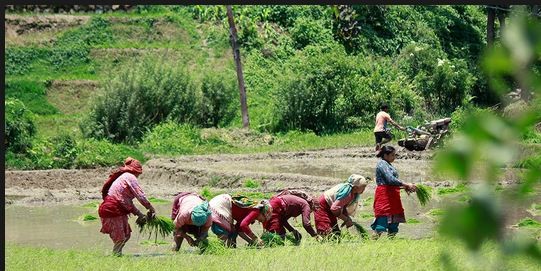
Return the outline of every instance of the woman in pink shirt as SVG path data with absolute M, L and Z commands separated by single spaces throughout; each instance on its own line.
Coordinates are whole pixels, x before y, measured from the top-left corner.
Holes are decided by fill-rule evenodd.
M 136 208 L 132 201 L 135 197 L 149 211 L 148 215 L 155 215 L 155 209 L 146 198 L 144 193 L 138 183 L 137 178 L 142 172 L 142 166 L 138 160 L 129 157 L 124 161 L 124 165 L 112 172 L 102 188 L 102 195 L 103 201 L 100 205 L 98 211 L 102 226 L 100 233 L 108 234 L 114 243 L 113 250 L 113 254 L 118 256 L 122 255 L 122 249 L 131 236 L 131 229 L 128 220 L 128 214 L 138 215 L 137 224 L 146 223 L 146 218 L 142 212 Z
M 187 192 L 177 194 L 173 201 L 172 212 L 171 219 L 172 217 L 175 227 L 174 239 L 175 245 L 173 250 L 178 252 L 184 239 L 192 246 L 197 246 L 200 242 L 207 243 L 208 232 L 212 223 L 211 211 L 209 209 L 209 203 L 202 197 L 195 193 Z M 193 235 L 196 239 L 195 240 L 187 234 Z
M 332 233 L 339 234 L 340 230 L 337 219 L 338 218 L 342 219 L 348 228 L 352 226 L 353 224 L 351 216 L 353 216 L 356 210 L 360 196 L 364 191 L 369 182 L 369 179 L 357 174 L 352 174 L 345 183 L 341 183 L 326 191 L 319 198 L 319 206 L 314 213 L 316 228 L 319 235 L 325 236 Z
M 389 109 L 387 104 L 382 104 L 380 108 L 381 111 L 376 115 L 376 119 L 375 124 L 374 133 L 376 144 L 376 151 L 378 151 L 382 145 L 392 140 L 392 135 L 386 126 L 388 122 L 396 127 L 401 130 L 405 130 L 405 128 L 394 122 L 388 113 L 388 109 Z
M 259 202 L 253 201 L 241 196 L 237 196 L 233 197 L 228 194 L 222 194 L 211 199 L 209 203 L 212 214 L 213 223 L 211 229 L 227 246 L 236 247 L 236 239 L 239 234 L 248 244 L 252 245 L 263 246 L 264 244 L 261 239 L 252 232 L 249 225 L 253 224 L 256 220 L 263 223 L 269 219 L 272 212 L 272 208 L 268 200 L 263 200 Z

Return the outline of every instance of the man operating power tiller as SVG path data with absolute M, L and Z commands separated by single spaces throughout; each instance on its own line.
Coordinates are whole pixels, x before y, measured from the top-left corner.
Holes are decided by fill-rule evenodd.
M 386 126 L 388 122 L 396 127 L 401 130 L 407 130 L 398 124 L 394 121 L 393 121 L 388 112 L 389 108 L 387 104 L 382 104 L 380 108 L 381 111 L 376 115 L 375 125 L 374 132 L 376 142 L 376 146 L 375 150 L 378 152 L 382 145 L 392 140 L 392 135 Z

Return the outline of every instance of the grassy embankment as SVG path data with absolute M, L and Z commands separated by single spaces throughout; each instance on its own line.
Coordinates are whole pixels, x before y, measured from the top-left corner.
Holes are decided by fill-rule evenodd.
M 224 250 L 214 255 L 198 255 L 183 248 L 178 254 L 166 251 L 158 255 L 127 255 L 120 258 L 108 256 L 108 252 L 93 250 L 56 250 L 7 244 L 6 249 L 5 267 L 9 270 L 42 270 L 46 266 L 48 270 L 123 270 L 176 269 L 199 270 L 392 270 L 533 270 L 537 270 L 537 263 L 525 257 L 502 256 L 492 244 L 485 245 L 478 256 L 484 256 L 483 260 L 466 253 L 462 245 L 453 241 L 437 239 L 408 240 L 404 239 L 388 240 L 384 239 L 376 241 L 366 241 L 362 243 L 318 244 L 311 240 L 303 242 L 299 247 L 291 246 L 268 248 L 258 250 L 243 247 L 238 249 Z M 448 259 L 452 264 L 448 266 L 443 265 Z

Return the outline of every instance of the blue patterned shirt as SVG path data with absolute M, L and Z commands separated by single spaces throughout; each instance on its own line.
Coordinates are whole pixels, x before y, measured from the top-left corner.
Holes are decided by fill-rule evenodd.
M 389 185 L 402 186 L 403 184 L 398 178 L 398 173 L 397 171 L 390 163 L 383 159 L 380 159 L 377 164 L 376 171 L 376 181 L 377 185 Z

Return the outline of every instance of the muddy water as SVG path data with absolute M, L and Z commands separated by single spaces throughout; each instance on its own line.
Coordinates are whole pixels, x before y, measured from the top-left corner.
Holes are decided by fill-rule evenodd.
M 79 218 L 87 213 L 97 216 L 97 209 L 80 205 L 60 205 L 45 207 L 31 207 L 14 205 L 5 207 L 5 240 L 8 242 L 27 245 L 63 249 L 75 248 L 94 249 L 103 250 L 104 254 L 109 254 L 112 244 L 108 236 L 99 232 L 100 226 L 99 218 L 94 221 L 83 221 Z M 409 223 L 401 224 L 399 236 L 414 239 L 431 237 L 437 233 L 437 223 L 439 216 L 427 214 L 432 209 L 438 208 L 442 209 L 449 204 L 460 199 L 461 195 L 452 195 L 434 198 L 427 206 L 421 207 L 414 195 L 408 196 L 404 192 L 402 197 L 407 219 L 416 219 L 420 223 Z M 155 245 L 149 245 L 148 236 L 139 234 L 137 226 L 134 224 L 135 218 L 131 217 L 130 221 L 133 232 L 130 240 L 125 248 L 125 253 L 138 254 L 155 254 L 168 253 L 172 242 L 171 236 L 164 240 L 158 237 L 158 241 L 163 241 L 167 244 Z M 372 214 L 373 191 L 367 191 L 362 197 L 361 205 L 358 209 L 355 219 L 368 230 L 373 219 Z M 541 216 L 533 216 L 526 211 L 527 207 L 507 207 L 506 212 L 508 216 L 508 225 L 515 224 L 525 217 L 531 217 L 541 221 Z M 159 215 L 170 216 L 170 205 L 166 203 L 154 204 Z M 300 231 L 305 237 L 309 236 L 302 227 L 300 216 L 296 219 L 291 219 L 290 223 Z M 262 231 L 260 223 L 255 223 L 251 227 L 257 234 Z M 529 206 L 534 202 L 540 202 L 541 196 L 536 196 L 523 206 Z M 185 243 L 182 249 L 188 249 Z M 138 204 L 138 208 L 144 209 Z

